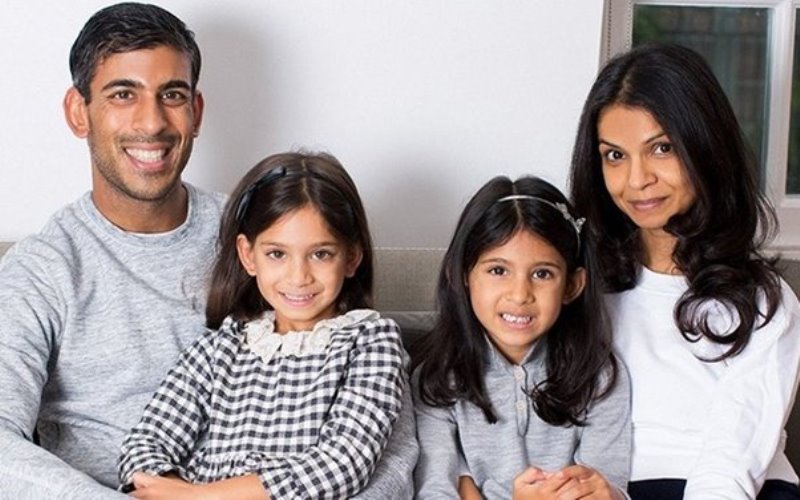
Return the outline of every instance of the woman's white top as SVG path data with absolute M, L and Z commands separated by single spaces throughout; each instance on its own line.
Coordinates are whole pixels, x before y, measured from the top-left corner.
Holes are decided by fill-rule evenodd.
M 705 362 L 700 359 L 717 357 L 728 347 L 703 340 L 688 342 L 675 326 L 674 307 L 689 285 L 683 276 L 657 274 L 643 267 L 635 289 L 606 296 L 615 332 L 615 347 L 629 370 L 632 388 L 632 416 L 633 430 L 632 481 L 659 478 L 683 478 L 687 480 L 684 499 L 754 498 L 766 479 L 779 479 L 796 483 L 798 478 L 784 454 L 785 438 L 784 426 L 792 407 L 797 386 L 800 357 L 800 304 L 788 285 L 782 281 L 782 302 L 771 321 L 754 332 L 748 345 L 740 354 L 720 362 Z M 706 305 L 711 323 L 727 328 L 734 322 L 731 313 L 717 302 Z M 765 310 L 764 301 L 760 300 L 760 309 Z

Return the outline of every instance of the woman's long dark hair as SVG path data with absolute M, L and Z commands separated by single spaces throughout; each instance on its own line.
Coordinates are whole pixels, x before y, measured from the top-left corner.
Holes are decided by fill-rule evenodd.
M 218 241 L 219 253 L 214 263 L 206 311 L 206 323 L 209 328 L 218 328 L 226 316 L 231 315 L 237 320 L 247 321 L 255 318 L 271 307 L 263 298 L 253 277 L 248 275 L 239 260 L 236 248 L 237 235 L 243 234 L 252 245 L 260 234 L 284 215 L 310 205 L 320 212 L 333 235 L 347 246 L 348 252 L 358 250 L 362 251 L 362 259 L 353 277 L 346 278 L 336 304 L 337 312 L 344 313 L 352 309 L 371 307 L 373 276 L 373 250 L 365 212 L 354 182 L 335 157 L 325 154 L 285 153 L 268 157 L 253 167 L 238 184 L 227 203 L 222 218 Z
M 562 308 L 561 314 L 547 334 L 546 379 L 537 384 L 530 395 L 539 418 L 553 425 L 582 425 L 589 403 L 607 393 L 616 381 L 617 367 L 611 352 L 610 328 L 601 301 L 601 291 L 594 281 L 594 265 L 577 235 L 575 228 L 558 209 L 539 201 L 526 199 L 498 202 L 501 198 L 511 195 L 528 195 L 569 207 L 567 200 L 555 187 L 536 177 L 523 177 L 513 182 L 502 175 L 491 180 L 476 193 L 464 209 L 445 255 L 437 286 L 438 319 L 432 331 L 413 346 L 412 370 L 417 368 L 421 398 L 427 405 L 450 406 L 457 400 L 467 400 L 478 406 L 491 424 L 498 421 L 484 385 L 485 365 L 489 352 L 484 329 L 472 309 L 467 285 L 468 275 L 483 253 L 507 242 L 520 231 L 529 231 L 545 239 L 560 253 L 567 263 L 568 279 L 581 267 L 587 269 L 588 281 L 582 294 Z
M 598 141 L 598 118 L 605 108 L 617 104 L 644 109 L 654 117 L 670 138 L 696 194 L 696 200 L 689 210 L 670 219 L 664 229 L 677 238 L 672 260 L 688 280 L 689 288 L 677 303 L 674 313 L 676 325 L 689 342 L 704 338 L 730 347 L 717 360 L 734 356 L 745 348 L 754 330 L 770 321 L 780 301 L 780 283 L 774 260 L 765 258 L 759 251 L 776 232 L 777 222 L 774 210 L 758 188 L 756 177 L 756 160 L 747 145 L 729 102 L 710 68 L 700 55 L 688 48 L 672 45 L 645 45 L 613 58 L 601 70 L 586 100 L 578 128 L 572 160 L 571 195 L 578 212 L 587 218 L 589 240 L 598 259 L 603 279 L 608 291 L 616 292 L 634 288 L 642 262 L 642 250 L 638 229 L 629 218 L 615 206 L 605 187 Z M 716 300 L 739 315 L 738 325 L 731 331 L 715 331 L 701 305 Z M 758 311 L 758 296 L 763 292 L 766 299 L 766 311 Z

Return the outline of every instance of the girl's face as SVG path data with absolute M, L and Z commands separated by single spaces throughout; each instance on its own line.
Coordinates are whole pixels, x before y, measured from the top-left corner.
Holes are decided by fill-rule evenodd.
M 240 260 L 248 274 L 255 277 L 260 292 L 264 298 L 274 309 L 276 318 L 275 331 L 280 333 L 311 330 L 318 321 L 334 317 L 336 313 L 336 302 L 346 277 L 352 277 L 361 261 L 361 252 L 350 250 L 331 233 L 325 220 L 315 207 L 307 205 L 284 215 L 257 236 L 252 246 L 244 235 L 240 234 L 237 239 L 237 248 Z
M 511 363 L 520 364 L 533 343 L 550 329 L 559 316 L 562 305 L 567 304 L 582 292 L 586 278 L 585 270 L 581 267 L 569 277 L 566 262 L 559 252 L 544 239 L 527 230 L 520 230 L 504 244 L 488 249 L 482 253 L 468 275 L 468 287 L 472 309 L 494 345 Z
M 617 207 L 630 218 L 633 223 L 644 231 L 663 232 L 663 228 L 671 217 L 687 211 L 695 201 L 695 191 L 671 142 L 661 126 L 648 111 L 643 108 L 616 104 L 607 107 L 600 113 L 598 121 L 599 150 L 602 160 L 603 174 L 607 190 Z

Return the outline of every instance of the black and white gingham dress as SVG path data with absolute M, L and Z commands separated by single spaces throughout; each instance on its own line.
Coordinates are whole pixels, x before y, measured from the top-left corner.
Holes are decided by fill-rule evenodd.
M 219 331 L 209 331 L 182 354 L 145 409 L 143 417 L 124 440 L 119 465 L 121 484 L 128 485 L 134 471 L 162 474 L 172 470 L 190 482 L 203 483 L 249 474 L 257 474 L 272 498 L 347 498 L 365 486 L 384 448 L 400 410 L 403 386 L 404 355 L 397 323 L 370 310 L 356 310 L 335 318 L 319 322 L 312 332 L 273 333 L 273 312 L 245 325 L 227 317 Z

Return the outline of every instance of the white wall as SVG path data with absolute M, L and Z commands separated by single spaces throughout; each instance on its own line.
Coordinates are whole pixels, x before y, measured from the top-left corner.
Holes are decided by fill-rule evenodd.
M 564 189 L 572 141 L 582 102 L 597 71 L 603 0 L 464 0 L 316 0 L 224 1 L 156 0 L 184 20 L 195 32 L 204 57 L 200 83 L 207 105 L 203 129 L 185 177 L 206 189 L 229 191 L 244 172 L 267 154 L 300 147 L 327 151 L 337 156 L 355 179 L 366 204 L 376 243 L 385 246 L 445 246 L 461 208 L 474 190 L 495 174 L 538 174 Z M 0 240 L 14 240 L 38 230 L 52 212 L 90 188 L 90 169 L 86 145 L 72 136 L 62 119 L 61 100 L 70 80 L 67 63 L 69 47 L 88 16 L 109 2 L 93 0 L 4 0 L 0 23 Z

